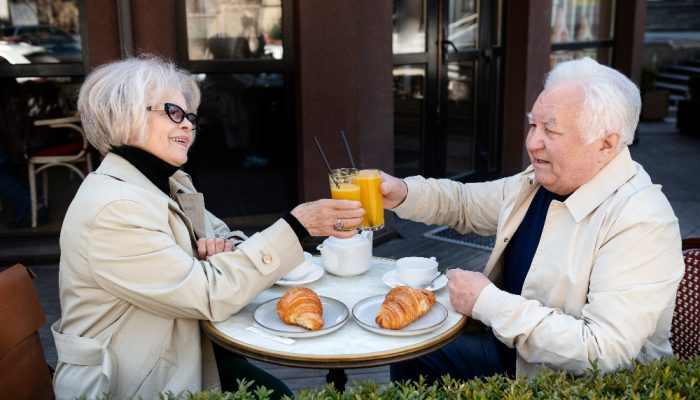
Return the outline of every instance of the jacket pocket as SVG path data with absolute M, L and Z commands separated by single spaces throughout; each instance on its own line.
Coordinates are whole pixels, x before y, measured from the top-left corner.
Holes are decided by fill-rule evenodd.
M 177 365 L 171 361 L 161 357 L 150 370 L 143 380 L 137 386 L 137 390 L 128 397 L 131 398 L 139 398 L 141 397 L 146 399 L 155 398 L 157 394 L 165 389 L 177 370 Z
M 58 363 L 54 377 L 54 391 L 57 399 L 73 399 L 84 395 L 89 399 L 98 397 L 104 393 L 110 393 L 115 385 L 116 360 L 109 346 L 111 336 L 103 341 L 86 337 L 76 336 L 58 332 L 61 320 L 58 320 L 50 327 L 54 338 L 58 357 Z

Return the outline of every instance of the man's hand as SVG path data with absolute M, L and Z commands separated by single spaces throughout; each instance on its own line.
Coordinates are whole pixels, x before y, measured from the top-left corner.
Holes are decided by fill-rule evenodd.
M 405 182 L 401 179 L 392 176 L 382 171 L 381 176 L 382 182 L 380 188 L 382 194 L 383 206 L 386 209 L 392 209 L 401 204 L 407 196 L 408 192 L 408 188 Z
M 222 252 L 226 252 L 233 251 L 235 248 L 234 243 L 228 240 L 223 239 L 225 238 L 215 237 L 217 238 L 201 238 L 197 240 L 197 247 L 198 255 L 201 260 L 205 260 L 209 257 Z
M 446 272 L 448 280 L 448 285 L 450 300 L 453 307 L 456 311 L 471 318 L 474 305 L 481 292 L 491 281 L 482 273 L 457 269 L 451 269 Z

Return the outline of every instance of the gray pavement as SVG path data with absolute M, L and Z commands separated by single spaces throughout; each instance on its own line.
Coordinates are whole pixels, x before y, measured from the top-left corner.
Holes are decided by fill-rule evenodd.
M 640 124 L 639 143 L 631 148 L 632 157 L 643 165 L 656 183 L 661 184 L 679 219 L 682 237 L 700 237 L 700 131 L 694 136 L 683 135 L 677 132 L 672 121 Z M 437 257 L 443 267 L 458 267 L 480 271 L 488 256 L 487 251 L 425 238 L 423 234 L 434 227 L 402 220 L 398 220 L 395 225 L 401 237 L 376 247 L 373 255 L 396 258 L 411 255 L 445 255 Z M 41 328 L 40 333 L 48 363 L 56 365 L 56 353 L 48 326 L 60 317 L 60 307 L 58 299 L 58 267 L 56 263 L 30 264 L 29 266 L 38 274 L 35 283 L 48 324 Z M 264 363 L 257 363 L 284 381 L 295 391 L 324 385 L 325 370 L 320 370 L 283 367 Z M 381 384 L 388 383 L 388 366 L 348 371 L 350 383 L 358 379 L 371 379 Z

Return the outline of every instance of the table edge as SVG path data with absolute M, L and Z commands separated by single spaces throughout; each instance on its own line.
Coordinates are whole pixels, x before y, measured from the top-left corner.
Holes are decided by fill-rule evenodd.
M 325 356 L 301 355 L 293 353 L 272 351 L 235 340 L 225 335 L 215 328 L 211 321 L 200 321 L 201 328 L 209 338 L 219 345 L 231 351 L 253 359 L 294 367 L 319 368 L 354 368 L 378 366 L 415 358 L 433 351 L 446 345 L 457 338 L 461 333 L 467 321 L 467 317 L 462 315 L 459 321 L 443 333 L 417 345 L 408 346 L 386 351 L 369 353 L 361 355 L 341 355 Z

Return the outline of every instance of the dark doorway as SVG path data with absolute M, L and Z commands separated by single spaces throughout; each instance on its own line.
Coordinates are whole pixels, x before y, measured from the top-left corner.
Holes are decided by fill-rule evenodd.
M 502 1 L 456 0 L 395 0 L 394 5 L 394 139 L 395 173 L 402 177 L 418 174 L 433 177 L 448 177 L 464 181 L 487 178 L 499 172 L 499 113 L 500 73 L 502 64 L 501 37 Z

